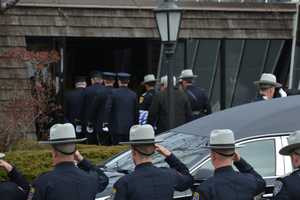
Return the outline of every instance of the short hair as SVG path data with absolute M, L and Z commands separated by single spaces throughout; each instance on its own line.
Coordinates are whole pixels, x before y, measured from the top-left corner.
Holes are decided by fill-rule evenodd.
M 73 155 L 71 154 L 75 153 L 76 149 L 76 144 L 72 143 L 67 143 L 69 144 L 53 144 L 52 146 L 54 150 L 62 154 L 63 155 Z
M 132 149 L 138 152 L 142 157 L 147 158 L 151 156 L 155 151 L 155 146 L 152 144 L 134 144 L 133 146 L 132 144 Z

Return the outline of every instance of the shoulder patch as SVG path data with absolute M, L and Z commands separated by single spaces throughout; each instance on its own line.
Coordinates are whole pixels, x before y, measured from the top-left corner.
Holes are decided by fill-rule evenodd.
M 144 101 L 144 96 L 141 96 L 139 99 L 139 103 L 142 104 Z
M 283 183 L 281 181 L 277 180 L 276 180 L 274 184 L 274 190 L 273 193 L 275 197 L 281 190 L 283 185 Z
M 192 200 L 200 200 L 200 196 L 199 193 L 195 192 L 194 191 Z

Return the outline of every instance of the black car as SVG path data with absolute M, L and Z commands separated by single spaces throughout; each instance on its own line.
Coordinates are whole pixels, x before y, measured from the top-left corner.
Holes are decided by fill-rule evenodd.
M 158 137 L 165 140 L 161 143 L 168 148 L 182 161 L 187 165 L 196 181 L 200 181 L 209 177 L 212 173 L 213 168 L 210 161 L 208 150 L 200 148 L 208 142 L 210 133 L 213 129 L 228 128 L 234 130 L 236 139 L 239 144 L 243 144 L 243 148 L 239 149 L 241 156 L 247 160 L 265 179 L 267 183 L 266 193 L 262 198 L 269 198 L 272 194 L 272 187 L 275 179 L 292 171 L 292 165 L 289 157 L 280 156 L 278 152 L 281 148 L 287 144 L 287 137 L 292 132 L 300 129 L 299 117 L 300 113 L 300 96 L 289 97 L 252 103 L 236 107 L 212 114 L 203 118 L 196 120 L 162 134 Z M 112 185 L 123 175 L 129 173 L 134 169 L 134 165 L 132 161 L 130 151 L 126 151 L 112 158 L 105 163 L 103 168 L 110 179 L 110 184 L 104 192 L 98 194 L 96 200 L 103 200 L 108 199 L 112 191 Z M 183 192 L 175 192 L 174 199 L 191 199 L 191 190 Z M 155 154 L 153 158 L 155 166 L 167 166 L 163 158 L 159 154 Z

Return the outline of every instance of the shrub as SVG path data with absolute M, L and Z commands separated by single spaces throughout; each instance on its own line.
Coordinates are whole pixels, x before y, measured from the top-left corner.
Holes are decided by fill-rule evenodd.
M 52 168 L 51 153 L 51 149 L 49 145 L 41 145 L 36 142 L 27 140 L 25 141 L 21 141 L 16 145 L 12 147 L 13 151 L 6 153 L 5 161 L 6 160 L 16 166 L 19 171 L 21 171 L 24 176 L 30 181 L 34 180 L 38 176 L 43 173 L 51 170 Z M 127 146 L 103 146 L 89 145 L 79 144 L 78 148 L 82 155 L 89 160 L 94 164 L 99 164 L 105 160 L 127 149 Z M 7 179 L 6 174 L 1 169 L 0 174 L 0 179 Z

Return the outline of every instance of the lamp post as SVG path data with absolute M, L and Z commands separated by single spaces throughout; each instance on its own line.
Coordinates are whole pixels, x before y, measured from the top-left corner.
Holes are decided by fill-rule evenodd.
M 161 40 L 164 46 L 164 52 L 166 56 L 166 60 L 168 75 L 168 86 L 167 90 L 168 100 L 168 115 L 169 129 L 174 128 L 174 100 L 173 96 L 174 90 L 173 69 L 171 65 L 170 66 L 170 61 L 175 51 L 181 23 L 182 14 L 182 10 L 175 4 L 173 0 L 164 0 L 158 7 L 154 9 L 154 12 L 157 25 Z

